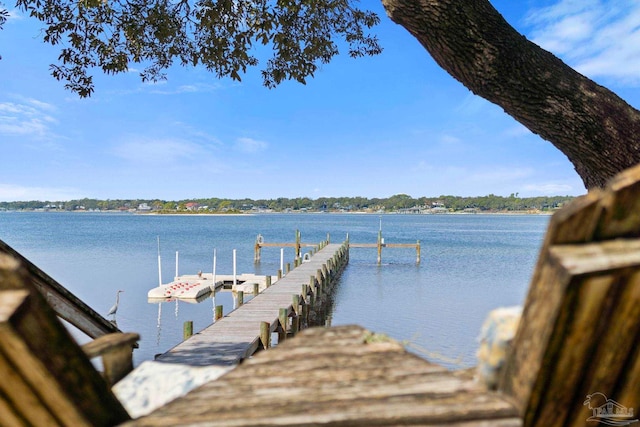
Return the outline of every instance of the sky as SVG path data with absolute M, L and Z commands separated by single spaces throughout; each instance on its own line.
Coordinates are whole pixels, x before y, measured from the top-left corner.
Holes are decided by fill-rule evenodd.
M 520 197 L 585 194 L 584 185 L 566 156 L 492 104 L 476 96 L 440 68 L 421 45 L 405 29 L 388 19 L 379 1 L 363 0 L 361 6 L 379 13 L 382 23 L 373 29 L 385 51 L 379 56 L 356 59 L 341 55 L 319 69 L 306 85 L 287 81 L 275 89 L 262 87 L 259 69 L 250 70 L 240 82 L 217 78 L 202 68 L 171 68 L 166 82 L 155 84 L 142 83 L 136 69 L 116 77 L 94 72 L 95 92 L 89 99 L 81 99 L 49 75 L 49 65 L 57 62 L 58 49 L 41 41 L 40 23 L 16 10 L 5 0 L 11 15 L 0 36 L 0 201 L 36 200 L 61 201 L 84 198 L 182 200 L 192 198 L 268 199 L 282 197 L 387 197 L 402 193 L 414 197 L 508 195 L 516 192 Z M 640 107 L 640 3 L 636 0 L 495 0 L 491 3 L 518 31 L 598 83 L 608 87 L 636 108 Z

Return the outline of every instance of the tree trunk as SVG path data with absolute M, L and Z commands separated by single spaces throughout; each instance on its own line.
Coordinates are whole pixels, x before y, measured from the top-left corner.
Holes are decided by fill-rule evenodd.
M 502 107 L 506 112 L 533 132 L 552 143 L 568 157 L 587 188 L 603 187 L 607 180 L 619 172 L 640 162 L 640 113 L 615 94 L 575 71 L 552 54 L 529 41 L 508 24 L 488 0 L 383 0 L 387 13 L 392 20 L 406 28 L 427 50 L 439 65 L 474 93 Z

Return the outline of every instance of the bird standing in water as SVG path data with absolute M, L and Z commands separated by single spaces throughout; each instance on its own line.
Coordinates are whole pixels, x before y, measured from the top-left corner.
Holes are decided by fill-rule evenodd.
M 115 315 L 117 311 L 119 303 L 119 296 L 121 292 L 125 292 L 122 290 L 118 290 L 116 294 L 116 301 L 115 303 L 111 308 L 108 313 L 108 315 Z

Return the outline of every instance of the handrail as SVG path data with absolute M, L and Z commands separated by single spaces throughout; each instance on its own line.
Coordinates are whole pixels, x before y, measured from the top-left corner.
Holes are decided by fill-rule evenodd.
M 106 334 L 116 332 L 121 332 L 118 328 L 74 295 L 54 279 L 39 268 L 14 249 L 0 239 L 0 253 L 8 254 L 18 260 L 22 263 L 40 292 L 55 311 L 58 316 L 71 324 L 90 337 L 94 339 Z

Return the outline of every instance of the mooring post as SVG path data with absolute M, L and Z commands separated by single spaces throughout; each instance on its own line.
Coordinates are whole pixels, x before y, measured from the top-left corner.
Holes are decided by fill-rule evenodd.
M 270 327 L 271 327 L 269 322 L 262 321 L 260 327 L 260 338 L 262 345 L 265 350 L 269 348 L 271 345 L 271 332 Z
M 287 263 L 286 266 L 286 274 L 290 273 L 291 269 L 291 263 Z
M 300 302 L 301 304 L 301 328 L 308 328 L 309 312 L 309 302 L 308 298 L 309 286 L 308 284 L 301 284 L 302 297 Z
M 277 274 L 277 278 L 278 280 L 282 279 L 283 274 L 283 270 L 282 269 L 278 269 Z
M 325 288 L 327 288 L 330 281 L 329 275 L 329 271 L 326 263 L 322 265 L 323 287 L 323 293 Z
M 296 230 L 295 252 L 295 254 L 297 260 L 300 256 L 300 251 L 301 253 L 300 247 L 301 249 L 301 235 L 299 230 Z
M 215 321 L 217 321 L 223 317 L 223 305 L 216 305 L 215 308 Z
M 316 279 L 317 287 L 318 291 L 316 292 L 320 295 L 323 295 L 323 281 L 322 270 L 320 269 L 318 269 L 316 275 Z
M 258 283 L 254 283 L 253 286 L 253 295 L 256 296 L 259 294 L 259 285 Z
M 280 325 L 278 341 L 281 342 L 285 340 L 286 338 L 288 326 L 288 308 L 280 308 L 279 313 L 279 321 Z
M 272 282 L 272 277 L 271 275 L 267 275 L 266 278 L 266 286 L 267 288 L 271 286 Z
M 187 339 L 193 335 L 193 321 L 188 320 L 190 321 L 185 321 L 183 325 L 183 340 Z
M 292 323 L 292 335 L 296 335 L 300 328 L 300 296 L 295 293 L 292 297 L 293 314 Z
M 293 294 L 292 297 L 292 306 L 295 313 L 295 314 L 299 314 L 300 298 L 300 296 L 296 294 Z
M 238 307 L 242 306 L 244 302 L 244 292 L 242 291 L 237 291 Z
M 261 256 L 261 246 L 262 240 L 261 242 L 262 237 L 259 233 L 256 239 L 254 250 L 254 262 L 260 262 Z
M 419 264 L 420 264 L 421 260 L 421 253 L 420 240 L 417 240 L 416 249 L 416 263 Z
M 383 241 L 381 227 L 378 234 L 377 245 L 377 263 L 380 264 L 381 264 L 381 259 L 382 247 Z

